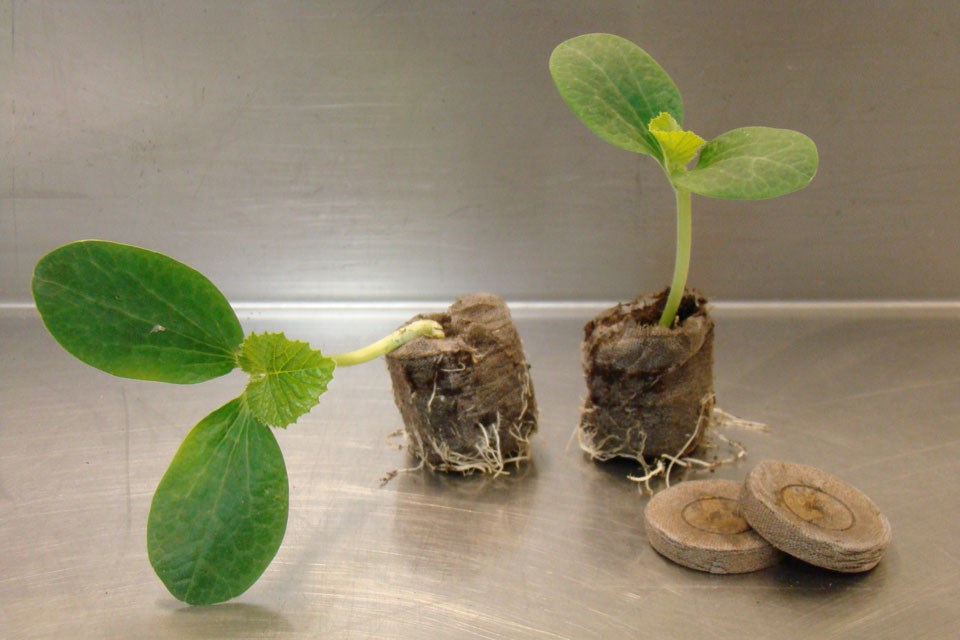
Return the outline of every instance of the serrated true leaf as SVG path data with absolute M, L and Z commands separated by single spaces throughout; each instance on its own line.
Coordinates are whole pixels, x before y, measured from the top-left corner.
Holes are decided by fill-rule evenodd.
M 157 574 L 174 597 L 190 604 L 201 605 L 225 601 L 242 593 L 254 583 L 272 561 L 284 537 L 288 511 L 288 481 L 282 454 L 270 428 L 257 421 L 239 397 L 213 412 L 193 428 L 181 445 L 155 492 L 148 520 L 148 556 Z
M 659 145 L 648 129 L 648 122 L 662 112 L 670 113 L 679 123 L 683 123 L 683 106 L 679 91 L 670 77 L 650 55 L 633 43 L 615 35 L 598 33 L 582 35 L 563 42 L 552 53 L 549 64 L 550 72 L 561 95 L 580 120 L 598 136 L 616 146 L 663 160 Z
M 34 270 L 32 288 L 37 307 L 48 330 L 65 349 L 83 362 L 117 376 L 176 383 L 195 383 L 226 374 L 236 366 L 235 351 L 244 338 L 240 323 L 223 294 L 204 276 L 190 267 L 159 253 L 123 244 L 101 241 L 81 241 L 62 246 L 43 257 Z
M 674 118 L 668 113 L 664 112 L 650 121 L 648 128 L 658 142 L 668 165 L 672 171 L 681 170 L 690 162 L 704 144 L 705 140 L 691 131 L 683 130 Z
M 239 359 L 240 367 L 250 374 L 250 380 L 244 394 L 246 404 L 258 419 L 271 426 L 284 427 L 294 422 L 302 415 L 310 411 L 318 402 L 319 396 L 326 390 L 336 365 L 333 360 L 324 356 L 304 342 L 288 340 L 283 333 L 265 333 L 248 335 L 241 348 Z
M 732 199 L 749 200 L 770 198 L 793 192 L 805 186 L 813 179 L 818 167 L 818 155 L 816 146 L 810 138 L 796 131 L 763 127 L 747 127 L 729 131 L 708 142 L 702 149 L 696 167 L 673 178 L 674 184 L 703 196 Z

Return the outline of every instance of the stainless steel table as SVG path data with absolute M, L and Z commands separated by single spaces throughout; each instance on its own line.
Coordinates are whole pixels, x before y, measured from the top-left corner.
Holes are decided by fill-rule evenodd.
M 818 466 L 857 485 L 880 505 L 893 524 L 894 542 L 880 566 L 865 575 L 840 575 L 788 561 L 768 570 L 741 576 L 703 575 L 672 564 L 650 549 L 641 525 L 646 496 L 627 478 L 634 464 L 592 464 L 570 441 L 583 391 L 578 348 L 582 324 L 596 309 L 517 308 L 515 313 L 531 363 L 541 412 L 533 463 L 497 480 L 403 473 L 381 488 L 384 473 L 413 463 L 388 435 L 401 426 L 383 363 L 342 370 L 315 411 L 279 435 L 291 482 L 290 520 L 284 545 L 262 579 L 243 596 L 225 605 L 191 609 L 172 599 L 152 573 L 145 552 L 145 523 L 152 491 L 188 427 L 243 389 L 239 373 L 199 386 L 172 386 L 115 379 L 79 364 L 52 342 L 31 310 L 5 310 L 0 318 L 0 630 L 2 638 L 691 638 L 958 637 L 960 620 L 960 309 L 954 307 L 721 307 L 717 308 L 716 385 L 719 406 L 738 417 L 769 424 L 769 432 L 728 428 L 723 435 L 743 443 L 750 455 L 711 476 L 739 479 L 761 458 L 782 458 Z M 245 330 L 280 330 L 325 350 L 340 351 L 372 340 L 403 321 L 413 310 L 244 311 Z

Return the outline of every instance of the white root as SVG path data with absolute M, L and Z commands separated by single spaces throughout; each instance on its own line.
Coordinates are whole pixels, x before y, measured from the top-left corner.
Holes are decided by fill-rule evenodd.
M 505 456 L 502 448 L 501 433 L 503 428 L 501 414 L 497 411 L 495 421 L 488 425 L 476 423 L 478 434 L 472 451 L 453 450 L 446 441 L 431 437 L 423 438 L 417 430 L 403 430 L 407 437 L 409 446 L 421 461 L 414 467 L 388 472 L 381 481 L 386 484 L 400 473 L 418 471 L 425 467 L 435 471 L 453 472 L 468 475 L 478 472 L 496 477 L 510 474 L 507 467 L 530 459 L 530 422 L 525 423 L 529 409 L 529 399 L 532 395 L 529 371 L 524 370 L 520 375 L 521 408 L 517 420 L 505 429 L 515 444 L 515 452 Z M 427 404 L 428 412 L 436 394 L 436 379 L 433 390 Z M 439 464 L 430 463 L 429 459 L 440 459 Z
M 757 432 L 769 432 L 770 428 L 768 424 L 742 419 L 732 414 L 728 413 L 717 407 L 714 407 L 711 422 L 712 425 L 724 428 L 730 428 L 739 429 Z
M 746 449 L 738 442 L 731 440 L 717 430 L 723 428 L 740 429 L 759 432 L 770 431 L 766 424 L 741 419 L 714 406 L 714 396 L 710 394 L 701 399 L 701 411 L 694 431 L 680 449 L 674 454 L 664 453 L 651 460 L 644 457 L 643 452 L 646 440 L 646 434 L 639 425 L 622 434 L 608 434 L 598 441 L 596 431 L 583 430 L 579 424 L 571 436 L 570 441 L 576 436 L 581 449 L 594 460 L 605 461 L 615 458 L 624 457 L 636 460 L 641 466 L 642 474 L 627 476 L 631 480 L 641 484 L 644 491 L 652 495 L 651 481 L 659 477 L 663 477 L 666 487 L 670 487 L 670 479 L 674 468 L 709 470 L 743 459 L 747 454 Z M 702 435 L 709 435 L 725 444 L 731 453 L 725 457 L 709 461 L 689 455 L 681 455 Z M 623 443 L 632 441 L 635 437 L 641 444 L 635 452 L 623 452 Z M 699 446 L 704 449 L 718 446 L 711 443 L 704 443 Z
M 669 488 L 671 474 L 675 465 L 685 469 L 696 467 L 701 470 L 711 470 L 747 457 L 747 452 L 743 445 L 728 438 L 716 429 L 723 428 L 737 428 L 755 431 L 770 431 L 766 424 L 741 419 L 714 406 L 709 416 L 702 412 L 693 434 L 675 455 L 662 454 L 656 459 L 654 467 L 641 458 L 644 474 L 640 476 L 628 476 L 628 479 L 642 484 L 645 492 L 652 495 L 653 491 L 649 481 L 663 476 L 665 486 Z M 723 442 L 731 452 L 727 457 L 708 461 L 692 456 L 680 456 L 686 450 L 702 431 L 707 432 L 708 428 L 711 436 Z M 703 399 L 702 407 L 707 408 L 713 403 L 713 395 Z M 705 444 L 700 448 L 710 448 L 717 445 Z
M 439 365 L 443 357 L 442 354 L 437 357 L 436 365 L 437 369 L 434 374 L 432 390 L 431 394 L 426 405 L 427 413 L 432 413 L 432 405 L 435 399 L 437 391 L 438 379 L 440 371 Z
M 479 472 L 495 477 L 511 474 L 506 468 L 512 464 L 517 465 L 530 458 L 530 439 L 521 432 L 521 423 L 510 425 L 508 432 L 516 442 L 516 452 L 508 456 L 504 455 L 501 445 L 501 417 L 498 412 L 495 422 L 489 425 L 477 424 L 479 436 L 474 446 L 474 451 L 464 452 L 451 449 L 446 442 L 431 437 L 424 443 L 419 441 L 416 446 L 421 460 L 420 467 L 427 466 L 433 470 L 460 473 L 467 475 Z M 426 462 L 432 453 L 442 461 L 437 464 Z
M 622 434 L 608 433 L 600 440 L 596 441 L 597 431 L 587 431 L 583 429 L 582 422 L 576 426 L 569 440 L 572 441 L 575 435 L 581 449 L 589 455 L 591 459 L 603 462 L 620 457 L 631 458 L 643 463 L 643 456 L 647 435 L 643 430 L 641 425 L 636 424 Z M 630 442 L 635 439 L 639 439 L 640 444 L 635 451 L 625 451 L 624 442 Z M 584 407 L 580 410 L 582 415 L 596 410 Z

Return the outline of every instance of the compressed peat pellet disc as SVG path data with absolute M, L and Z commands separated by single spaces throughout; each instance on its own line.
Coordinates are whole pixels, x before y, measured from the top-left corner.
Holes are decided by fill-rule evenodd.
M 653 495 L 645 510 L 645 527 L 649 541 L 657 552 L 680 565 L 702 571 L 719 574 L 744 573 L 759 570 L 773 565 L 782 558 L 782 554 L 768 542 L 754 532 L 740 513 L 739 499 L 741 484 L 726 480 L 686 481 Z
M 782 461 L 764 461 L 757 465 L 748 475 L 743 485 L 740 498 L 742 511 L 748 523 L 762 536 L 779 549 L 808 563 L 836 571 L 853 573 L 870 570 L 878 563 L 891 540 L 891 528 L 887 519 L 870 499 L 856 488 L 818 468 Z

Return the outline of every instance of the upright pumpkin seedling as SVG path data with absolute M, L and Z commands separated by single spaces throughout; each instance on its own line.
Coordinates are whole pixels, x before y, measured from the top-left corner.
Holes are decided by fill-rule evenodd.
M 706 300 L 685 290 L 689 270 L 692 234 L 691 195 L 743 200 L 768 199 L 795 191 L 810 183 L 818 167 L 817 147 L 808 137 L 796 131 L 763 127 L 734 128 L 708 141 L 683 127 L 684 111 L 681 95 L 672 79 L 650 55 L 628 40 L 609 34 L 587 34 L 563 42 L 552 53 L 548 66 L 561 96 L 582 122 L 601 138 L 618 147 L 651 157 L 659 164 L 675 195 L 677 230 L 673 278 L 668 291 L 650 295 L 604 313 L 586 326 L 585 367 L 590 390 L 579 431 L 583 447 L 596 458 L 657 456 L 683 453 L 696 445 L 701 425 L 712 410 L 712 323 L 705 309 Z M 676 389 L 684 384 L 680 370 L 691 357 L 707 368 L 707 374 L 692 373 L 698 380 L 683 392 Z M 680 395 L 682 406 L 664 407 L 669 398 Z M 619 389 L 610 380 L 621 379 Z M 662 330 L 649 327 L 655 322 Z
M 414 321 L 372 345 L 347 353 L 327 357 L 304 342 L 290 340 L 281 333 L 244 334 L 239 321 L 223 294 L 201 273 L 164 255 L 136 247 L 104 241 L 83 241 L 65 245 L 44 256 L 35 267 L 32 283 L 34 299 L 47 329 L 68 352 L 87 364 L 119 377 L 184 384 L 203 382 L 240 368 L 251 376 L 243 393 L 199 422 L 185 438 L 154 493 L 148 520 L 148 557 L 158 576 L 175 597 L 192 605 L 212 604 L 230 599 L 246 591 L 270 564 L 284 538 L 288 509 L 288 481 L 283 457 L 270 427 L 286 427 L 311 410 L 327 388 L 336 367 L 360 364 L 388 353 L 418 336 L 443 338 L 441 326 L 432 320 Z

